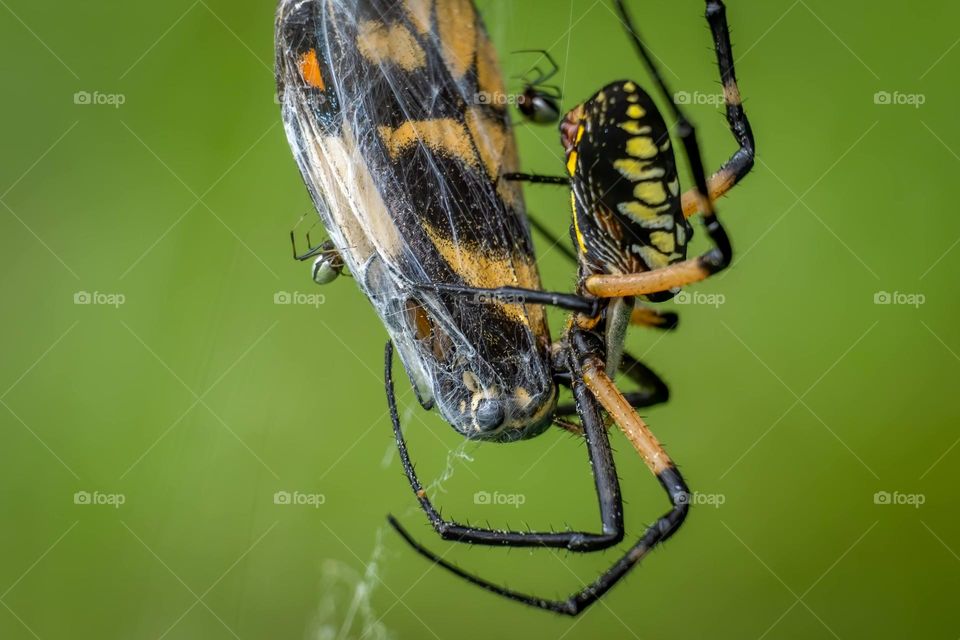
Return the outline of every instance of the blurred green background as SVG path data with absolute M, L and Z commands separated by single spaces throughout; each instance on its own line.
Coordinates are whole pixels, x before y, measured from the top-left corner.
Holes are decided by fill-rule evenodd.
M 956 119 L 959 5 L 949 2 L 844 4 L 820 0 L 730 1 L 729 10 L 741 87 L 758 140 L 758 167 L 720 207 L 738 253 L 730 272 L 694 288 L 675 335 L 635 331 L 630 346 L 672 385 L 672 402 L 644 413 L 702 500 L 678 536 L 578 620 L 560 618 L 498 599 L 427 565 L 383 526 L 386 512 L 398 514 L 420 538 L 458 564 L 545 597 L 569 594 L 617 558 L 617 550 L 591 556 L 460 547 L 438 541 L 415 506 L 394 453 L 382 387 L 383 329 L 372 310 L 348 278 L 320 291 L 289 254 L 287 233 L 310 205 L 279 124 L 272 74 L 273 1 L 51 2 L 0 0 L 3 153 L 0 157 L 0 293 L 5 304 L 1 371 L 0 637 L 7 638 L 617 638 L 957 638 L 960 554 L 958 413 L 960 219 L 948 194 L 960 169 L 960 130 Z M 420 411 L 403 385 L 404 417 L 417 467 L 426 479 L 449 475 L 436 497 L 449 517 L 511 525 L 595 527 L 597 512 L 583 445 L 557 430 L 518 445 L 466 445 L 434 414 Z M 511 50 L 546 47 L 559 59 L 567 107 L 616 78 L 647 80 L 606 1 L 482 0 L 481 7 L 508 76 L 524 73 L 530 61 Z M 711 168 L 735 149 L 716 101 L 719 87 L 701 2 L 631 2 L 670 83 L 689 98 Z M 661 513 L 664 496 L 624 439 L 615 433 L 630 538 Z M 549 173 L 563 170 L 556 130 L 523 127 L 517 132 L 524 169 Z M 566 195 L 543 187 L 527 190 L 530 212 L 562 233 L 569 217 Z M 548 287 L 569 289 L 574 270 L 553 250 L 540 258 Z M 283 291 L 322 295 L 314 306 L 273 304 Z M 476 504 L 476 492 L 514 497 L 509 505 Z M 274 504 L 277 491 L 315 504 Z

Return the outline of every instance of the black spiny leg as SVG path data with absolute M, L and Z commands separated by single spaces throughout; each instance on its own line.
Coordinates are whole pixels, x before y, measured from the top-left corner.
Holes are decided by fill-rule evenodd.
M 392 380 L 392 343 L 387 342 L 385 354 L 385 383 L 390 413 L 402 466 L 423 510 L 434 528 L 443 539 L 478 544 L 518 547 L 558 547 L 580 552 L 600 550 L 618 544 L 623 539 L 623 519 L 622 502 L 611 449 L 597 407 L 582 383 L 574 386 L 574 392 L 582 406 L 582 422 L 586 437 L 588 453 L 600 507 L 603 533 L 575 532 L 520 532 L 474 528 L 443 519 L 432 504 L 415 473 L 400 426 Z M 396 519 L 389 515 L 389 522 L 409 541 L 417 547 Z
M 711 178 L 709 184 L 712 199 L 716 199 L 724 195 L 744 178 L 754 166 L 755 142 L 751 127 L 742 105 L 742 99 L 737 82 L 725 6 L 721 0 L 706 0 L 706 17 L 712 33 L 724 94 L 727 120 L 731 131 L 740 148 L 733 155 Z M 694 191 L 683 194 L 683 208 L 685 215 L 690 216 L 699 211 L 699 201 Z
M 552 306 L 593 316 L 599 313 L 599 302 L 595 299 L 578 295 L 514 287 L 480 288 L 449 284 L 432 283 L 430 284 L 414 284 L 418 289 L 435 291 L 459 295 L 466 299 L 471 299 L 478 304 L 484 304 L 494 300 L 510 304 L 528 304 Z
M 655 372 L 638 359 L 625 351 L 621 364 L 620 371 L 641 388 L 639 391 L 623 394 L 634 408 L 648 407 L 667 402 L 670 397 L 669 387 Z
M 576 616 L 606 593 L 633 569 L 654 547 L 670 538 L 685 520 L 689 507 L 689 492 L 681 475 L 648 428 L 623 399 L 610 379 L 605 376 L 603 364 L 592 351 L 582 346 L 583 341 L 574 335 L 574 342 L 582 343 L 574 348 L 574 379 L 576 385 L 586 384 L 590 392 L 616 420 L 656 476 L 668 495 L 672 508 L 647 529 L 643 536 L 613 565 L 596 580 L 564 600 L 550 600 L 529 595 L 500 586 L 465 571 L 440 557 L 419 543 L 394 520 L 390 522 L 412 547 L 423 556 L 460 577 L 493 593 L 525 604 L 557 613 Z M 576 362 L 583 362 L 583 367 L 576 366 Z
M 537 174 L 513 173 L 506 173 L 501 177 L 506 180 L 513 181 L 528 182 L 534 184 L 561 185 L 570 187 L 570 178 L 563 176 L 549 176 Z

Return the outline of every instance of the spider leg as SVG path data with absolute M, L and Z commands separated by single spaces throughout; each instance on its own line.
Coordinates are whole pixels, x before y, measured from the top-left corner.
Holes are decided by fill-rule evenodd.
M 562 89 L 556 85 L 543 84 L 542 81 L 539 83 L 531 85 L 534 88 L 541 94 L 556 100 L 561 100 L 563 97 Z
M 539 73 L 535 81 L 528 82 L 530 84 L 536 86 L 550 79 L 556 75 L 559 70 L 559 66 L 548 51 L 539 49 L 529 49 L 525 50 L 518 50 L 511 53 L 515 54 L 522 53 L 537 53 L 546 58 L 551 67 L 550 71 L 545 73 L 540 70 L 538 66 L 533 68 Z
M 638 303 L 633 310 L 630 319 L 630 323 L 634 325 L 644 326 L 667 331 L 675 330 L 678 326 L 679 322 L 679 317 L 676 312 L 662 311 Z
M 622 393 L 626 401 L 634 408 L 645 408 L 668 402 L 670 397 L 670 392 L 669 388 L 659 375 L 638 359 L 624 351 L 620 368 L 620 373 L 624 375 L 640 388 L 635 391 Z M 558 405 L 554 416 L 561 417 L 575 416 L 577 412 L 576 403 Z
M 307 251 L 301 255 L 298 249 L 295 235 L 297 229 L 310 214 L 305 212 L 300 218 L 294 227 L 290 232 L 290 237 L 294 259 L 300 261 L 304 261 L 312 258 L 324 253 L 331 253 L 331 245 L 324 243 L 314 246 L 310 238 L 310 233 L 314 227 L 318 224 L 318 220 L 314 222 L 307 231 L 305 235 L 307 244 Z
M 528 216 L 528 220 L 531 226 L 547 239 L 550 244 L 551 249 L 555 248 L 569 261 L 575 264 L 578 262 L 577 256 L 567 243 L 562 240 L 557 238 L 556 235 L 536 218 L 532 216 Z
M 641 388 L 639 391 L 623 394 L 634 408 L 648 407 L 669 401 L 670 395 L 669 387 L 653 370 L 628 352 L 624 352 L 620 371 Z
M 440 292 L 456 294 L 466 298 L 472 297 L 476 303 L 481 304 L 494 300 L 500 301 L 508 304 L 527 304 L 551 306 L 595 316 L 599 314 L 599 305 L 598 300 L 574 294 L 570 294 L 515 287 L 481 288 L 457 285 L 436 283 L 412 285 L 420 290 L 431 290 Z
M 623 517 L 622 502 L 611 449 L 596 403 L 590 397 L 583 383 L 574 386 L 574 392 L 583 410 L 581 418 L 600 507 L 602 533 L 569 531 L 561 532 L 522 532 L 476 528 L 443 519 L 430 500 L 416 475 L 400 426 L 392 380 L 392 343 L 388 342 L 385 353 L 385 383 L 390 413 L 402 466 L 423 510 L 436 531 L 443 539 L 476 544 L 522 547 L 558 547 L 580 552 L 593 551 L 606 548 L 619 543 L 623 537 Z M 389 516 L 390 523 L 410 541 L 409 537 L 393 517 Z
M 615 563 L 593 582 L 564 600 L 551 600 L 533 596 L 497 585 L 462 569 L 440 557 L 415 540 L 394 518 L 389 522 L 419 554 L 458 576 L 493 593 L 528 605 L 566 615 L 576 616 L 607 592 L 631 571 L 652 549 L 672 536 L 684 522 L 689 509 L 689 492 L 681 475 L 647 426 L 626 402 L 614 384 L 604 373 L 604 363 L 589 349 L 584 347 L 581 335 L 574 335 L 574 359 L 582 362 L 582 369 L 575 366 L 574 380 L 586 384 L 590 392 L 613 417 L 664 488 L 672 505 L 671 509 L 646 530 L 641 538 Z
M 706 17 L 712 33 L 724 94 L 727 120 L 739 148 L 732 156 L 710 179 L 709 184 L 711 198 L 716 199 L 724 195 L 744 178 L 754 166 L 755 142 L 751 126 L 743 108 L 741 96 L 737 83 L 725 5 L 719 0 L 707 0 Z M 699 200 L 694 189 L 682 195 L 683 213 L 689 217 L 699 211 Z
M 513 173 L 506 173 L 501 176 L 504 180 L 527 182 L 535 184 L 542 184 L 570 186 L 570 178 L 566 176 L 549 176 L 537 174 Z

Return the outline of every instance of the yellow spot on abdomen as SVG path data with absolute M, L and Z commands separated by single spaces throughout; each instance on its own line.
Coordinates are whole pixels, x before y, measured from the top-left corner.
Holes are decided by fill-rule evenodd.
M 664 169 L 653 165 L 644 163 L 638 160 L 630 159 L 620 159 L 614 161 L 613 166 L 623 177 L 631 181 L 648 180 L 662 178 L 664 175 Z
M 669 256 L 652 247 L 644 246 L 639 248 L 640 253 L 645 263 L 652 269 L 662 268 L 669 265 Z
M 660 251 L 666 254 L 670 254 L 674 252 L 675 248 L 675 238 L 672 233 L 661 231 L 655 231 L 650 234 L 650 239 L 654 246 Z
M 578 152 L 574 150 L 569 152 L 567 160 L 567 170 L 569 175 L 572 176 L 575 174 L 578 158 Z
M 619 124 L 620 128 L 632 135 L 648 135 L 652 133 L 652 128 L 648 126 L 642 126 L 636 121 L 630 120 Z
M 658 207 L 663 205 L 667 199 L 667 195 L 662 182 L 639 182 L 634 189 L 634 196 L 648 205 L 654 207 Z
M 629 139 L 626 145 L 626 150 L 629 155 L 637 158 L 646 159 L 652 159 L 658 154 L 658 150 L 651 137 L 640 136 Z
M 618 208 L 620 213 L 631 218 L 642 226 L 647 229 L 672 229 L 674 225 L 674 220 L 672 216 L 668 214 L 660 214 L 657 209 L 645 206 L 641 203 L 634 201 L 619 203 Z

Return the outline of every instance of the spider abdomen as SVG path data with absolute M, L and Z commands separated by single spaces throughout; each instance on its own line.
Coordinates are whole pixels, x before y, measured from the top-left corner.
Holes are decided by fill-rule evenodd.
M 628 273 L 658 269 L 685 259 L 691 229 L 682 212 L 679 182 L 669 132 L 661 114 L 648 94 L 630 80 L 607 85 L 581 106 L 571 112 L 563 130 L 574 138 L 568 141 L 568 166 L 574 185 L 574 233 L 587 266 L 596 273 Z M 575 134 L 572 126 L 571 117 L 578 119 Z

